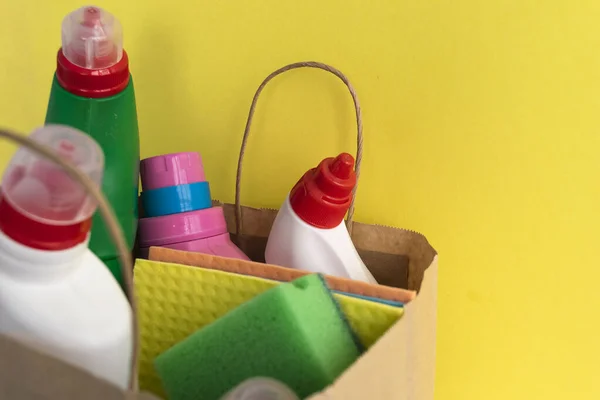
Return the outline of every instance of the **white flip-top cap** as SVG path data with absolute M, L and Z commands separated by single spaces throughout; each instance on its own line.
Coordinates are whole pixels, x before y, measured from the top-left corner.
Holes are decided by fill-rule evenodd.
M 62 50 L 65 57 L 73 64 L 88 69 L 95 69 L 108 68 L 121 60 L 123 52 L 123 44 L 122 27 L 119 21 L 110 13 L 96 6 L 84 6 L 72 12 L 65 17 L 62 23 Z
M 30 219 L 48 225 L 74 225 L 91 217 L 98 205 L 86 192 L 82 185 L 70 177 L 63 168 L 22 146 L 12 158 L 4 175 L 1 188 L 3 197 L 20 213 Z M 86 174 L 99 186 L 102 181 L 104 162 L 104 155 L 100 147 L 91 137 L 76 129 L 61 125 L 47 125 L 34 131 L 29 137 L 35 141 L 47 145 Z

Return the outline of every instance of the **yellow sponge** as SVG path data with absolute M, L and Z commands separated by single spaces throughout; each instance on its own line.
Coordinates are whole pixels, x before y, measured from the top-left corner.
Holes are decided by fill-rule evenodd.
M 140 389 L 165 397 L 164 392 L 153 365 L 155 358 L 199 329 L 209 324 L 245 302 L 279 284 L 265 279 L 194 267 L 137 259 L 134 271 L 134 279 L 138 302 L 141 345 L 139 375 Z M 403 309 L 339 294 L 334 294 L 349 323 L 365 347 L 369 347 L 390 327 L 394 324 L 403 313 Z

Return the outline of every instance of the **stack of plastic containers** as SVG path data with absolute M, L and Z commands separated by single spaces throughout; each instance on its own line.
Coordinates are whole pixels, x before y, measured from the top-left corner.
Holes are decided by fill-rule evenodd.
M 141 202 L 145 216 L 139 220 L 139 234 L 140 256 L 147 257 L 150 246 L 156 246 L 248 260 L 248 258 L 230 239 L 222 207 L 212 207 L 209 184 L 206 180 L 200 154 L 193 152 L 166 154 L 141 160 L 140 169 L 142 185 Z

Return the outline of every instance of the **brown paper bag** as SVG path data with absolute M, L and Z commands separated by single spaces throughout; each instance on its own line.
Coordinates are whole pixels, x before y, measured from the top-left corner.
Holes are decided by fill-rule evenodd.
M 423 235 L 406 230 L 352 222 L 353 210 L 351 205 L 347 225 L 357 248 L 365 263 L 380 283 L 419 291 L 418 297 L 405 306 L 404 316 L 372 347 L 332 385 L 321 393 L 313 395 L 309 400 L 433 400 L 434 383 L 437 283 L 437 255 Z M 149 395 L 122 391 L 76 368 L 32 350 L 21 344 L 0 335 L 0 399 L 46 400 L 95 399 L 109 400 L 128 399 L 149 400 L 156 399 Z M 356 171 L 359 176 L 362 151 L 362 125 L 358 101 L 351 85 L 341 72 L 324 64 L 307 62 L 288 65 L 273 73 L 261 84 L 253 100 L 244 136 L 238 167 L 238 176 L 236 184 L 236 205 L 223 204 L 229 228 L 236 243 L 254 260 L 261 261 L 270 227 L 277 211 L 240 206 L 240 190 L 241 167 L 250 125 L 258 96 L 270 79 L 288 70 L 301 67 L 319 68 L 333 73 L 348 86 L 356 107 L 358 132 L 358 145 Z M 124 271 L 128 294 L 135 310 L 130 271 Z
M 108 383 L 95 377 L 88 373 L 57 359 L 41 353 L 27 347 L 21 343 L 0 335 L 0 399 L 13 400 L 121 400 L 125 399 L 150 400 L 159 400 L 150 394 L 135 394 L 130 392 L 126 394 L 122 391 Z
M 407 230 L 377 225 L 370 225 L 353 222 L 354 202 L 358 185 L 354 188 L 352 201 L 348 211 L 346 223 L 356 248 L 366 265 L 380 284 L 419 291 L 425 270 L 431 263 L 436 253 L 423 235 Z M 235 205 L 216 203 L 223 206 L 229 230 L 235 243 L 254 261 L 264 262 L 264 252 L 271 227 L 277 214 L 277 210 L 252 208 L 241 206 L 241 183 L 245 151 L 258 99 L 264 88 L 273 78 L 289 70 L 307 67 L 328 71 L 340 79 L 348 89 L 355 107 L 357 134 L 357 151 L 355 161 L 355 170 L 358 183 L 361 168 L 363 140 L 363 132 L 362 115 L 357 95 L 352 85 L 342 72 L 326 64 L 315 62 L 300 62 L 283 67 L 269 75 L 261 84 L 253 97 L 243 136 L 237 168 L 235 199 Z M 413 258 L 408 258 L 409 250 Z M 295 183 L 291 180 L 290 187 Z
M 436 253 L 423 235 L 412 231 L 380 225 L 369 225 L 351 221 L 352 228 L 351 235 L 353 242 L 365 264 L 373 274 L 379 284 L 412 290 L 419 291 L 424 276 L 424 272 L 433 261 Z M 223 206 L 227 224 L 233 240 L 252 261 L 264 262 L 264 253 L 270 229 L 277 214 L 277 210 L 269 209 L 262 209 L 240 206 L 243 230 L 241 234 L 236 233 L 235 205 L 214 201 L 215 205 Z
M 381 339 L 330 387 L 320 394 L 312 396 L 311 400 L 337 399 L 342 400 L 380 400 L 395 399 L 418 400 L 433 400 L 435 361 L 437 282 L 437 259 L 436 252 L 423 235 L 412 231 L 384 226 L 363 224 L 352 221 L 354 205 L 353 201 L 348 213 L 347 225 L 356 248 L 366 265 L 380 284 L 418 291 L 418 297 L 405 306 L 405 315 Z M 358 133 L 357 138 L 356 174 L 358 179 L 362 155 L 362 121 L 359 103 L 354 90 L 346 77 L 336 69 L 320 63 L 306 62 L 286 66 L 268 76 L 259 87 L 251 106 L 242 142 L 237 172 L 235 204 L 225 204 L 215 200 L 215 205 L 223 206 L 228 228 L 234 242 L 254 261 L 264 262 L 264 253 L 269 233 L 278 210 L 240 206 L 240 186 L 243 158 L 256 103 L 263 88 L 274 77 L 291 69 L 303 67 L 319 68 L 332 73 L 345 83 L 354 101 Z M 203 257 L 176 257 L 176 252 L 155 252 L 151 252 L 151 260 L 182 263 L 199 266 Z M 233 264 L 247 261 L 231 260 Z M 228 259 L 220 259 L 221 264 Z
M 395 399 L 418 400 L 433 400 L 435 367 L 437 280 L 437 254 L 423 235 L 406 230 L 352 222 L 354 207 L 354 197 L 348 213 L 347 226 L 355 246 L 366 265 L 380 284 L 410 289 L 419 291 L 417 298 L 407 305 L 402 319 L 397 323 L 363 356 L 330 387 L 320 394 L 313 396 L 313 400 L 337 399 L 342 400 L 380 400 Z M 362 155 L 362 117 L 358 99 L 352 86 L 346 77 L 336 69 L 320 63 L 308 62 L 289 65 L 274 72 L 263 81 L 253 99 L 244 133 L 237 170 L 235 205 L 223 204 L 230 231 L 235 242 L 253 261 L 264 261 L 264 252 L 268 235 L 277 211 L 244 207 L 240 204 L 240 185 L 245 149 L 256 104 L 261 91 L 272 78 L 288 70 L 301 67 L 318 68 L 330 72 L 342 80 L 349 90 L 355 106 L 357 127 L 357 150 L 355 171 L 358 180 Z

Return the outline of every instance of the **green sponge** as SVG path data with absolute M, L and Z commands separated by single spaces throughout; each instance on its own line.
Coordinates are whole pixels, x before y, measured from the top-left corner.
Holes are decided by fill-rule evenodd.
M 244 380 L 255 377 L 267 377 L 276 379 L 289 386 L 300 398 L 304 398 L 327 387 L 348 367 L 359 357 L 363 349 L 349 326 L 321 276 L 313 274 L 276 286 L 236 308 L 213 323 L 201 329 L 156 358 L 155 366 L 170 400 L 216 400 Z

